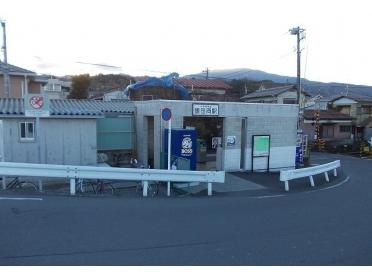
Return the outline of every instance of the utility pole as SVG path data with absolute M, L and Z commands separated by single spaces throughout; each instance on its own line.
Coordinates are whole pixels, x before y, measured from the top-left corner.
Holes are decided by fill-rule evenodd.
M 6 33 L 6 28 L 5 21 L 1 20 L 0 21 L 3 31 L 3 46 L 2 48 L 4 55 L 3 54 L 4 58 L 3 72 L 4 80 L 4 96 L 6 97 L 10 97 L 9 82 L 8 64 L 7 59 L 7 52 Z
M 289 30 L 290 34 L 292 35 L 296 35 L 297 37 L 297 102 L 300 106 L 301 88 L 301 52 L 300 41 L 305 37 L 300 35 L 306 30 L 304 29 L 303 29 L 298 26 Z
M 209 69 L 207 66 L 206 70 L 203 71 L 203 73 L 206 73 L 206 80 L 208 80 L 209 76 Z

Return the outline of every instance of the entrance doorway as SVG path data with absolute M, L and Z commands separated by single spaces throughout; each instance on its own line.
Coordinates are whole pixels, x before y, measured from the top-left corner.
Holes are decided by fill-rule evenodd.
M 218 145 L 221 145 L 223 136 L 223 117 L 184 117 L 184 121 L 183 121 L 185 129 L 196 129 L 197 133 L 197 170 L 216 170 L 216 153 Z

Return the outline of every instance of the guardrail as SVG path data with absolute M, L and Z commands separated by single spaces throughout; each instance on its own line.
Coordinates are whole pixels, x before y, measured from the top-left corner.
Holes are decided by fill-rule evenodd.
M 15 163 L 4 162 L 0 162 L 0 176 L 23 176 L 38 177 L 61 178 L 65 178 L 70 180 L 70 194 L 75 196 L 76 190 L 75 179 L 103 179 L 116 180 L 139 181 L 143 181 L 143 196 L 147 196 L 148 186 L 148 181 L 162 181 L 166 182 L 170 181 L 175 182 L 204 182 L 208 184 L 208 195 L 212 195 L 212 183 L 223 183 L 225 180 L 225 171 L 196 171 L 174 170 L 148 169 L 125 168 L 105 167 L 76 166 L 62 165 L 40 164 Z
M 324 173 L 326 181 L 329 182 L 329 180 L 328 171 L 329 171 L 333 170 L 334 174 L 334 176 L 337 176 L 337 168 L 341 167 L 340 160 L 338 160 L 333 162 L 325 164 L 312 167 L 292 170 L 288 170 L 282 171 L 280 173 L 280 181 L 283 181 L 285 184 L 285 191 L 289 191 L 289 183 L 288 181 L 293 179 L 307 177 L 307 175 L 310 179 L 311 186 L 313 187 L 315 186 L 313 176 L 319 174 Z

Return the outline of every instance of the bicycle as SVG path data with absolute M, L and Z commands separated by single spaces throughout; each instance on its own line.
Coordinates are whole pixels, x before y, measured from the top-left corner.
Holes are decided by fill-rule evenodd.
M 32 182 L 24 180 L 20 180 L 19 177 L 15 177 L 14 179 L 9 182 L 6 186 L 6 189 L 21 190 L 27 190 L 31 189 L 37 191 L 39 190 L 38 186 Z
M 148 183 L 147 194 L 147 196 L 153 197 L 159 194 L 159 190 L 161 183 L 159 182 L 154 182 L 152 181 Z M 136 187 L 136 191 L 139 195 L 143 195 L 143 183 L 142 181 L 138 181 Z
M 98 179 L 95 184 L 94 190 L 95 192 L 95 194 L 104 194 L 109 193 L 113 195 L 115 194 L 115 188 L 112 183 L 111 181 L 107 180 L 100 180 Z
M 93 183 L 91 181 L 85 180 L 80 178 L 80 179 L 77 180 L 76 188 L 76 192 L 79 193 L 85 193 L 89 192 L 87 190 L 88 187 L 91 187 L 93 192 L 96 194 L 95 188 Z

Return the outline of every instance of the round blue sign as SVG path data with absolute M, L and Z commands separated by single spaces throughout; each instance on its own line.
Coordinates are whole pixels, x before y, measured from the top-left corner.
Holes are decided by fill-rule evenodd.
M 164 108 L 162 111 L 162 119 L 165 121 L 169 121 L 171 119 L 172 115 L 171 110 L 168 108 Z

